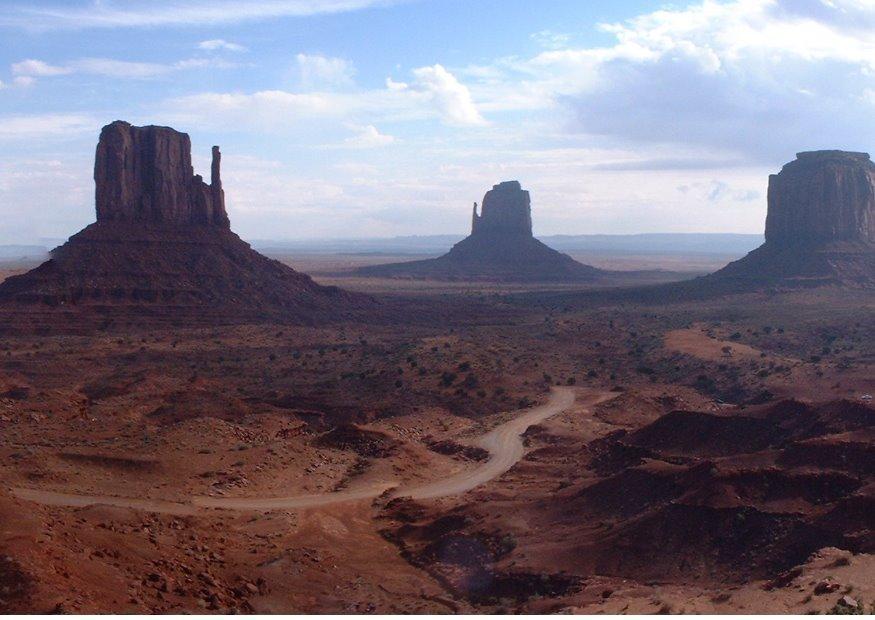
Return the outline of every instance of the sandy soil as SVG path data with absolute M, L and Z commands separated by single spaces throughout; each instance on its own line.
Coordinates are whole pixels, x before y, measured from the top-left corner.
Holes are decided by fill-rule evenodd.
M 738 342 L 719 339 L 710 334 L 708 329 L 703 327 L 695 327 L 686 329 L 673 330 L 666 333 L 664 341 L 667 348 L 710 361 L 721 361 L 731 358 L 754 360 L 769 357 L 789 363 L 798 363 L 799 360 L 774 355 L 770 356 L 766 353 L 751 346 Z
M 671 305 L 570 304 L 560 296 L 509 297 L 433 283 L 428 291 L 397 281 L 391 296 L 415 295 L 441 306 L 478 300 L 476 321 L 469 317 L 382 325 L 355 323 L 310 327 L 269 324 L 172 328 L 145 324 L 78 334 L 8 333 L 0 339 L 0 610 L 7 612 L 421 612 L 824 612 L 846 595 L 872 609 L 872 429 L 864 394 L 875 393 L 875 297 L 868 291 L 826 290 L 747 295 Z M 551 392 L 578 396 L 562 411 L 542 407 Z M 253 499 L 296 503 L 228 510 Z M 399 497 L 386 493 L 389 484 L 403 484 Z
M 428 483 L 410 486 L 396 480 L 384 480 L 331 493 L 285 497 L 193 497 L 190 503 L 100 495 L 84 495 L 23 488 L 12 488 L 12 494 L 21 499 L 53 506 L 81 507 L 95 505 L 103 505 L 177 515 L 193 515 L 198 507 L 246 511 L 262 511 L 315 508 L 341 503 L 375 498 L 392 489 L 391 497 L 406 497 L 421 499 L 448 497 L 461 494 L 488 482 L 506 472 L 523 457 L 525 450 L 520 437 L 529 427 L 564 411 L 573 404 L 575 396 L 573 388 L 556 387 L 546 404 L 514 414 L 511 419 L 478 438 L 473 443 L 489 451 L 490 456 L 483 464 Z M 595 402 L 611 397 L 611 394 L 599 395 L 589 398 Z

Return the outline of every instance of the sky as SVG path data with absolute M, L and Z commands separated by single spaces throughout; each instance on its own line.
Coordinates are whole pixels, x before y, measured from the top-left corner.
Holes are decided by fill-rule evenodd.
M 221 145 L 225 197 L 233 229 L 249 240 L 351 238 L 467 233 L 472 205 L 496 182 L 517 179 L 531 192 L 535 234 L 679 232 L 762 232 L 768 177 L 801 151 L 828 148 L 868 151 L 875 141 L 875 0 L 711 0 L 667 3 L 626 0 L 193 0 L 20 0 L 0 2 L 0 244 L 27 244 L 65 238 L 94 220 L 93 156 L 100 128 L 115 119 L 171 126 L 191 135 L 196 173 L 208 174 L 211 145 Z

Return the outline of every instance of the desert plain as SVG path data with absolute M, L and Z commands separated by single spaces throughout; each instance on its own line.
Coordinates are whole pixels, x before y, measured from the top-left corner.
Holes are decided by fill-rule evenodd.
M 110 323 L 88 334 L 6 331 L 0 341 L 0 462 L 2 466 L 0 564 L 5 612 L 542 612 L 825 612 L 846 595 L 869 606 L 875 599 L 872 547 L 872 413 L 863 397 L 875 391 L 873 297 L 868 290 L 823 289 L 751 293 L 665 304 L 576 298 L 559 286 L 552 297 L 463 286 L 362 280 L 359 289 L 393 301 L 393 320 L 366 320 L 307 326 L 284 323 L 175 327 Z M 522 457 L 476 486 L 422 498 L 408 496 L 435 481 L 477 475 L 494 453 L 481 446 L 485 435 L 564 395 L 560 408 L 521 432 Z M 337 272 L 338 257 L 309 258 L 311 271 Z M 442 318 L 420 318 L 415 309 L 424 302 L 443 306 Z

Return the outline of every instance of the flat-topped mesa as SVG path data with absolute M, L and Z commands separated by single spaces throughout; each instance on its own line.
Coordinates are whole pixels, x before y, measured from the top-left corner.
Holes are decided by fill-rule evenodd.
M 852 242 L 875 243 L 875 166 L 867 153 L 831 150 L 798 153 L 795 160 L 785 165 L 779 174 L 769 176 L 768 209 L 765 233 L 767 245 L 774 247 L 788 247 L 804 245 L 820 245 L 832 242 Z
M 487 191 L 482 201 L 481 214 L 477 215 L 476 202 L 472 220 L 472 235 L 499 233 L 532 236 L 532 228 L 531 205 L 529 192 L 522 189 L 519 181 L 506 181 L 493 186 L 491 190 Z
M 226 212 L 220 174 L 220 149 L 214 145 L 212 151 L 211 184 L 206 184 L 200 175 L 194 175 L 191 159 L 191 143 L 188 135 L 168 127 L 153 126 L 137 127 L 123 121 L 115 121 L 102 129 L 96 152 L 95 169 L 97 222 L 132 222 L 141 224 L 179 227 L 202 225 L 230 228 L 230 222 Z

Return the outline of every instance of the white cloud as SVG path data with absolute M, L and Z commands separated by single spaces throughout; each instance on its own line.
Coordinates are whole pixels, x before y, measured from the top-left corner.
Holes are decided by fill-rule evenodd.
M 614 45 L 546 50 L 530 58 L 506 57 L 484 66 L 467 67 L 461 71 L 479 110 L 491 112 L 521 111 L 548 114 L 569 133 L 583 134 L 583 139 L 620 140 L 632 145 L 667 143 L 717 147 L 776 164 L 804 148 L 864 148 L 875 139 L 875 124 L 871 123 L 870 93 L 875 91 L 875 4 L 870 0 L 799 1 L 795 0 L 705 0 L 682 8 L 660 10 L 600 28 L 615 37 Z
M 13 75 L 24 75 L 32 77 L 44 77 L 62 75 L 71 73 L 73 70 L 67 67 L 54 66 L 40 60 L 34 59 L 27 59 L 10 65 Z
M 225 24 L 285 17 L 297 17 L 353 11 L 391 3 L 391 0 L 254 0 L 247 2 L 236 0 L 197 0 L 175 1 L 164 0 L 145 3 L 128 3 L 128 7 L 119 2 L 109 1 L 66 3 L 38 6 L 21 3 L 16 4 L 8 3 L 0 10 L 0 25 L 16 27 L 31 30 L 58 29 L 148 27 L 175 25 L 192 26 Z
M 468 126 L 485 124 L 468 91 L 455 77 L 440 65 L 412 70 L 414 78 L 409 84 L 388 80 L 386 89 L 355 90 L 351 88 L 339 90 L 307 90 L 303 92 L 291 92 L 283 90 L 267 90 L 250 93 L 202 93 L 171 99 L 165 103 L 166 115 L 181 122 L 212 126 L 223 125 L 244 126 L 273 132 L 300 126 L 303 122 L 314 119 L 333 120 L 348 124 L 366 126 L 375 122 L 402 122 L 437 117 L 447 125 Z M 333 74 L 329 71 L 323 78 L 328 78 Z M 311 57 L 304 63 L 309 65 Z
M 372 148 L 385 146 L 392 143 L 396 140 L 393 136 L 380 133 L 378 129 L 373 125 L 369 125 L 357 128 L 357 135 L 346 139 L 343 143 L 347 146 L 355 148 Z
M 165 102 L 165 113 L 169 118 L 202 126 L 225 126 L 229 125 L 276 131 L 296 125 L 300 121 L 317 118 L 343 118 L 353 111 L 357 102 L 352 98 L 343 94 L 321 93 L 295 93 L 279 90 L 267 90 L 250 93 L 203 93 L 176 98 Z
M 13 115 L 0 117 L 0 139 L 30 139 L 50 136 L 57 137 L 67 137 L 89 131 L 94 132 L 100 128 L 100 123 L 90 116 L 79 114 L 37 114 L 33 115 Z
M 296 60 L 302 87 L 307 90 L 316 90 L 324 88 L 335 88 L 352 86 L 355 69 L 351 63 L 341 58 L 328 57 L 320 55 L 312 55 L 300 53 L 296 55 Z
M 202 40 L 198 45 L 198 49 L 210 51 L 219 51 L 242 52 L 247 50 L 247 48 L 239 44 L 227 41 L 223 39 Z
M 463 125 L 477 125 L 486 123 L 474 103 L 468 89 L 451 73 L 439 64 L 413 69 L 414 81 L 409 87 L 415 91 L 424 93 L 431 101 L 444 121 L 450 124 Z
M 13 78 L 13 84 L 20 87 L 26 88 L 32 86 L 36 81 L 36 79 L 30 76 L 19 75 Z
M 386 79 L 385 83 L 387 89 L 391 91 L 402 91 L 408 89 L 408 84 L 401 82 L 396 82 L 390 77 Z
M 12 64 L 12 72 L 30 84 L 38 77 L 51 77 L 74 74 L 84 74 L 118 78 L 145 79 L 157 77 L 181 71 L 206 67 L 225 68 L 237 66 L 218 59 L 198 58 L 187 59 L 168 64 L 126 61 L 107 58 L 83 58 L 68 62 L 63 65 L 52 65 L 40 60 L 30 59 Z

